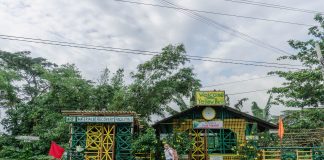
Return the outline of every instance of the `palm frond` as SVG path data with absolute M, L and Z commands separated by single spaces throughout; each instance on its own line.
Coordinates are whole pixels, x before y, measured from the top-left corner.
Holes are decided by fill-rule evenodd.
M 239 100 L 238 101 L 234 106 L 234 108 L 240 111 L 241 111 L 241 110 L 243 107 L 243 103 L 249 99 L 247 98 L 243 98 Z
M 260 118 L 264 119 L 262 118 L 264 118 L 263 115 L 263 111 L 254 100 L 252 103 L 252 104 L 251 108 L 253 116 Z
M 270 117 L 270 109 L 272 105 L 272 99 L 273 97 L 271 93 L 270 95 L 267 102 L 265 107 L 264 110 L 263 114 L 264 116 L 264 120 L 268 121 Z

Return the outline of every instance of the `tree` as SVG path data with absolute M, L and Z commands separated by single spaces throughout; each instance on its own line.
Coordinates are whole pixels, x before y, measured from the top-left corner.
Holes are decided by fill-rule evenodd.
M 152 128 L 147 128 L 144 132 L 139 135 L 136 138 L 132 144 L 132 151 L 134 154 L 137 153 L 141 153 L 148 154 L 155 153 L 155 151 L 158 147 L 157 148 L 158 141 L 156 137 L 155 130 Z
M 247 98 L 243 98 L 239 100 L 238 101 L 235 105 L 234 103 L 234 108 L 240 111 L 241 111 L 241 110 L 243 107 L 243 103 L 249 99 Z
M 315 19 L 320 25 L 309 28 L 309 34 L 312 39 L 305 41 L 292 40 L 288 41 L 289 45 L 294 49 L 298 51 L 298 53 L 293 55 L 279 57 L 278 60 L 290 60 L 300 62 L 304 68 L 299 70 L 293 71 L 273 71 L 268 74 L 273 75 L 277 75 L 282 78 L 283 78 L 287 81 L 282 84 L 282 87 L 276 87 L 272 88 L 270 92 L 277 95 L 275 99 L 278 103 L 288 107 L 296 107 L 300 108 L 311 107 L 318 107 L 324 104 L 324 82 L 323 77 L 320 70 L 320 66 L 315 49 L 315 43 L 319 43 L 322 50 L 324 50 L 324 20 L 322 15 L 316 15 Z
M 254 101 L 253 100 L 251 108 L 253 116 L 260 118 L 266 121 L 270 121 L 271 117 L 270 113 L 270 109 L 273 103 L 272 102 L 272 94 L 270 94 L 270 95 L 264 108 L 265 109 L 260 108 L 256 102 Z
M 49 148 L 49 144 L 51 140 L 64 144 L 68 141 L 68 124 L 65 123 L 63 117 L 60 112 L 64 109 L 85 109 L 91 107 L 91 100 L 92 84 L 81 77 L 80 72 L 76 69 L 74 65 L 66 65 L 58 66 L 42 58 L 35 58 L 29 57 L 29 52 L 10 53 L 1 51 L 0 54 L 0 85 L 4 86 L 6 92 L 4 97 L 1 97 L 2 106 L 8 107 L 7 112 L 7 117 L 1 122 L 6 130 L 10 133 L 9 137 L 10 143 L 5 140 L 0 146 L 0 155 L 12 159 L 37 159 L 38 155 L 46 154 Z M 23 143 L 12 138 L 18 135 L 31 135 L 40 137 L 40 141 L 32 143 Z M 16 152 L 20 154 L 6 154 L 6 153 Z
M 174 46 L 169 44 L 167 47 L 163 48 L 161 53 L 155 56 L 150 60 L 142 64 L 138 65 L 137 71 L 132 73 L 133 83 L 129 87 L 129 99 L 127 99 L 132 110 L 137 111 L 142 117 L 146 117 L 150 121 L 150 115 L 155 114 L 164 116 L 164 111 L 173 109 L 170 104 L 180 97 L 190 97 L 192 93 L 200 87 L 200 81 L 196 78 L 192 68 L 184 66 L 189 61 L 186 55 L 186 52 L 183 45 Z
M 285 125 L 287 129 L 310 129 L 323 128 L 324 126 L 324 109 L 315 109 L 311 108 L 313 109 L 295 110 L 287 110 L 283 112 L 284 122 Z
M 127 88 L 124 84 L 124 70 L 122 69 L 118 69 L 110 79 L 110 72 L 108 68 L 105 68 L 101 75 L 97 85 L 94 88 L 93 95 L 94 101 L 93 105 L 96 110 L 100 110 L 104 109 L 109 110 L 121 110 L 125 109 L 125 105 L 127 108 L 126 92 Z
M 142 119 L 149 120 L 151 115 L 156 114 L 163 115 L 174 104 L 179 106 L 181 110 L 188 108 L 183 98 L 190 97 L 192 92 L 200 87 L 199 80 L 196 78 L 192 68 L 186 66 L 186 62 L 188 62 L 183 45 L 174 46 L 170 45 L 162 49 L 162 53 L 155 56 L 150 60 L 138 66 L 136 71 L 131 76 L 131 85 L 124 85 L 124 72 L 121 68 L 111 75 L 108 67 L 104 70 L 97 83 L 84 79 L 74 64 L 57 65 L 39 57 L 36 58 L 30 57 L 29 52 L 24 52 L 12 53 L 0 51 L 0 86 L 4 93 L 0 95 L 0 105 L 7 107 L 7 117 L 1 123 L 10 134 L 0 138 L 0 158 L 5 157 L 11 159 L 36 159 L 47 154 L 49 147 L 49 143 L 53 140 L 62 145 L 67 145 L 69 134 L 68 124 L 64 122 L 64 118 L 60 111 L 65 110 L 121 110 L 134 111 L 140 114 Z M 40 137 L 40 141 L 33 143 L 23 143 L 13 138 L 18 135 L 31 135 Z M 20 154 L 9 154 L 14 152 Z

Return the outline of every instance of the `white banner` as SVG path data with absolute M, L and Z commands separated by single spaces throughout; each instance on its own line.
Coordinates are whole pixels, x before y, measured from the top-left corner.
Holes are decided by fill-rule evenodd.
M 196 129 L 218 129 L 223 128 L 223 121 L 219 121 L 221 120 L 217 121 L 205 121 L 201 122 L 197 121 L 193 121 L 193 128 Z

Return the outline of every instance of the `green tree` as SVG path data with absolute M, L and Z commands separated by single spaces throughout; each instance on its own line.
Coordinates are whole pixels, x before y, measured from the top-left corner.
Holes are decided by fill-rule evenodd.
M 167 138 L 163 139 L 164 143 L 166 143 L 170 145 L 170 146 L 176 150 L 179 155 L 183 155 L 188 154 L 188 153 L 193 146 L 194 142 L 190 137 L 188 132 L 175 132 L 167 136 Z
M 324 126 L 324 109 L 315 109 L 311 108 L 313 109 L 295 110 L 287 110 L 283 112 L 284 119 L 283 120 L 284 124 L 287 129 L 310 129 L 323 128 Z
M 234 104 L 234 108 L 240 111 L 241 111 L 241 110 L 243 107 L 243 103 L 247 101 L 249 99 L 247 98 L 242 98 L 241 100 L 240 98 L 236 104 Z
M 147 128 L 144 132 L 139 135 L 136 138 L 132 144 L 132 151 L 134 154 L 139 153 L 147 154 L 154 153 L 158 143 L 158 141 L 155 134 L 155 130 L 152 128 Z
M 163 48 L 161 53 L 155 56 L 150 60 L 142 64 L 138 65 L 137 71 L 132 73 L 133 83 L 129 87 L 129 100 L 128 98 L 129 105 L 133 110 L 138 112 L 142 117 L 146 117 L 146 119 L 150 120 L 150 115 L 155 114 L 163 116 L 166 109 L 172 110 L 170 104 L 179 97 L 190 97 L 192 93 L 200 87 L 200 81 L 196 78 L 193 72 L 193 68 L 184 66 L 189 61 L 186 55 L 186 53 L 183 45 L 174 46 L 170 45 L 164 48 Z
M 281 104 L 288 107 L 296 107 L 300 108 L 311 107 L 318 107 L 324 104 L 324 82 L 323 77 L 320 70 L 321 67 L 319 63 L 315 49 L 315 43 L 319 43 L 322 50 L 324 50 L 324 20 L 322 15 L 316 15 L 315 19 L 320 25 L 312 27 L 309 30 L 310 39 L 305 41 L 293 40 L 288 41 L 289 45 L 299 53 L 293 55 L 280 57 L 278 60 L 291 60 L 295 62 L 300 62 L 304 68 L 299 70 L 293 71 L 275 71 L 268 73 L 272 75 L 277 75 L 282 78 L 286 80 L 282 85 L 282 87 L 275 87 L 271 89 L 271 93 L 277 94 L 275 100 Z
M 98 110 L 106 109 L 107 110 L 121 110 L 125 109 L 119 106 L 122 106 L 124 107 L 127 106 L 126 102 L 126 92 L 127 88 L 124 84 L 124 70 L 120 69 L 116 71 L 110 79 L 110 72 L 108 68 L 105 68 L 101 75 L 97 85 L 94 88 L 93 94 L 94 102 L 93 104 L 95 109 Z
M 162 49 L 162 53 L 155 56 L 150 60 L 138 66 L 136 71 L 131 76 L 132 81 L 130 85 L 124 85 L 124 72 L 121 68 L 111 75 L 109 70 L 105 69 L 99 79 L 98 83 L 91 82 L 83 78 L 77 68 L 72 64 L 67 64 L 59 66 L 44 59 L 39 57 L 35 58 L 31 57 L 29 52 L 24 52 L 12 53 L 0 51 L 0 90 L 2 91 L 0 97 L 0 105 L 7 107 L 7 118 L 1 122 L 10 134 L 4 137 L 0 137 L 0 158 L 5 157 L 11 159 L 36 159 L 41 158 L 45 159 L 51 142 L 53 140 L 62 145 L 67 145 L 69 134 L 68 124 L 65 123 L 61 111 L 64 110 L 128 110 L 132 110 L 140 113 L 142 119 L 148 120 L 151 115 L 156 114 L 163 115 L 167 109 L 171 109 L 170 105 L 174 104 L 179 106 L 181 110 L 188 109 L 183 98 L 190 97 L 192 92 L 200 87 L 199 79 L 196 79 L 192 68 L 186 66 L 187 59 L 183 45 L 174 46 L 170 45 Z M 40 141 L 32 143 L 23 143 L 13 138 L 18 135 L 31 135 L 40 137 Z M 9 154 L 14 152 L 18 154 Z
M 79 72 L 74 65 L 68 65 L 58 66 L 42 58 L 35 58 L 29 57 L 29 52 L 8 53 L 0 51 L 1 73 L 0 84 L 5 89 L 5 96 L 1 97 L 1 101 L 3 106 L 7 107 L 7 118 L 1 122 L 10 134 L 9 137 L 13 138 L 18 135 L 31 135 L 40 137 L 40 141 L 29 143 L 23 143 L 17 140 L 13 140 L 9 143 L 4 143 L 0 144 L 0 157 L 5 156 L 9 153 L 15 152 L 20 154 L 12 154 L 8 155 L 10 159 L 37 159 L 37 156 L 48 152 L 50 141 L 53 140 L 61 144 L 68 142 L 68 125 L 63 121 L 63 117 L 60 112 L 64 109 L 85 109 L 91 107 L 91 91 L 92 84 L 82 78 Z
M 270 95 L 264 108 L 265 109 L 260 108 L 256 102 L 254 101 L 253 100 L 251 108 L 253 116 L 260 118 L 266 121 L 270 121 L 271 120 L 270 109 L 273 103 L 272 104 L 272 99 L 273 97 L 271 93 Z

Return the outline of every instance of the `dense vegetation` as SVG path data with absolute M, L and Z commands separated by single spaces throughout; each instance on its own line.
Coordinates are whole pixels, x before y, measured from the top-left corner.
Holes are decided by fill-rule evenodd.
M 190 97 L 192 92 L 200 86 L 199 80 L 195 78 L 192 68 L 184 66 L 188 61 L 185 50 L 183 45 L 174 46 L 170 45 L 162 49 L 162 52 L 143 64 L 138 65 L 137 70 L 132 73 L 130 77 L 132 82 L 126 85 L 124 82 L 124 73 L 121 68 L 111 75 L 109 70 L 105 69 L 100 77 L 98 82 L 92 82 L 83 78 L 78 70 L 74 65 L 68 64 L 59 66 L 42 58 L 35 58 L 31 57 L 29 52 L 24 52 L 12 53 L 0 51 L 0 84 L 1 88 L 4 92 L 0 98 L 1 106 L 8 108 L 7 113 L 8 117 L 1 122 L 10 135 L 2 136 L 0 142 L 0 156 L 8 158 L 30 157 L 30 159 L 36 159 L 38 155 L 46 155 L 48 151 L 50 142 L 53 140 L 64 146 L 68 141 L 68 127 L 61 114 L 61 110 L 128 110 L 135 111 L 140 114 L 142 119 L 147 122 L 150 121 L 150 116 L 154 114 L 163 115 L 167 111 L 173 111 L 169 105 L 172 102 L 178 103 L 183 102 L 182 98 L 186 97 Z M 16 135 L 29 135 L 38 136 L 42 139 L 34 143 L 23 143 L 14 139 Z

